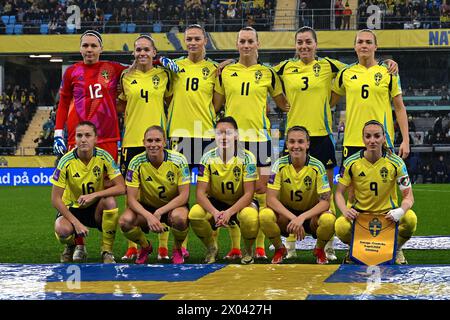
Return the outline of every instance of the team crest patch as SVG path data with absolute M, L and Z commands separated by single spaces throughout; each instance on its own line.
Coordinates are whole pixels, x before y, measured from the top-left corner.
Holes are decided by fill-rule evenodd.
M 152 77 L 153 88 L 154 87 L 156 89 L 158 88 L 160 81 L 160 79 L 158 75 L 156 75 Z
M 128 170 L 126 176 L 126 181 L 128 182 L 132 182 L 133 174 L 134 172 L 132 170 Z
M 370 233 L 373 237 L 377 237 L 380 233 L 382 228 L 382 224 L 378 218 L 374 218 L 369 222 L 369 226 L 368 226 Z
M 206 80 L 210 74 L 210 72 L 209 68 L 205 67 L 202 70 L 203 79 Z
M 380 174 L 383 180 L 383 182 L 386 182 L 387 180 L 388 173 L 388 169 L 385 167 L 384 167 L 380 169 Z
M 239 181 L 241 176 L 241 170 L 240 168 L 236 166 L 233 170 L 233 173 L 236 181 Z
M 306 190 L 311 190 L 312 182 L 312 181 L 311 177 L 307 176 L 304 179 L 304 183 L 306 187 Z
M 174 184 L 175 180 L 175 174 L 171 171 L 169 171 L 166 176 L 167 180 L 172 184 Z
M 108 82 L 110 80 L 109 77 L 109 72 L 106 70 L 102 70 L 101 72 L 101 76 L 103 77 L 106 82 Z
M 255 164 L 250 164 L 248 165 L 247 166 L 247 173 L 248 175 L 252 175 L 255 174 L 255 173 L 257 169 Z
M 261 80 L 263 75 L 261 71 L 259 70 L 258 69 L 255 73 L 255 79 L 256 83 L 257 83 Z
M 269 184 L 273 184 L 275 180 L 276 174 L 274 173 L 272 174 L 271 175 L 268 182 Z
M 315 76 L 318 77 L 319 77 L 320 72 L 321 68 L 321 66 L 317 63 L 313 65 L 313 71 Z
M 382 74 L 379 72 L 377 72 L 374 76 L 374 78 L 376 86 L 380 86 L 379 85 L 382 79 Z
M 190 175 L 189 168 L 188 166 L 184 166 L 182 170 L 183 176 L 185 177 L 189 177 Z
M 99 178 L 101 174 L 101 170 L 100 167 L 96 166 L 93 168 L 93 172 L 94 176 L 98 179 Z
M 54 172 L 53 176 L 53 180 L 58 181 L 60 176 L 60 172 L 62 172 L 58 169 L 57 168 Z

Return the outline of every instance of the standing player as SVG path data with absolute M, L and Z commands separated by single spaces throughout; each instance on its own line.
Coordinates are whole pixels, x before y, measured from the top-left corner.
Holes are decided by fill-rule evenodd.
M 217 122 L 215 140 L 217 147 L 205 153 L 201 160 L 197 188 L 197 204 L 192 207 L 189 213 L 189 219 L 193 230 L 207 248 L 206 263 L 214 263 L 217 258 L 218 248 L 214 231 L 219 227 L 225 227 L 240 224 L 245 245 L 245 251 L 241 261 L 245 265 L 253 262 L 252 246 L 258 232 L 258 212 L 252 203 L 255 185 L 258 176 L 256 166 L 256 160 L 253 154 L 239 146 L 238 135 L 238 127 L 236 121 L 231 117 L 224 117 Z
M 333 91 L 331 105 L 337 104 L 341 96 L 346 95 L 346 121 L 344 135 L 343 161 L 364 148 L 364 143 L 361 138 L 361 134 L 364 123 L 372 119 L 376 120 L 383 124 L 386 135 L 387 146 L 394 150 L 394 124 L 391 103 L 392 98 L 397 119 L 403 139 L 398 153 L 404 160 L 409 155 L 410 149 L 409 145 L 408 122 L 405 106 L 403 102 L 399 76 L 390 74 L 384 65 L 379 65 L 374 55 L 377 49 L 377 41 L 376 36 L 371 30 L 365 29 L 358 32 L 355 39 L 355 50 L 358 57 L 358 63 L 341 70 L 337 76 L 332 88 Z
M 61 158 L 51 180 L 53 185 L 52 194 L 52 204 L 58 211 L 55 223 L 55 233 L 59 241 L 66 246 L 61 258 L 61 262 L 78 262 L 85 261 L 87 257 L 87 252 L 84 245 L 76 245 L 75 236 L 86 237 L 89 232 L 88 227 L 98 228 L 102 233 L 102 259 L 104 263 L 114 263 L 113 248 L 119 214 L 114 196 L 125 194 L 125 185 L 118 166 L 109 153 L 102 149 L 95 147 L 97 140 L 97 133 L 95 125 L 88 121 L 82 121 L 75 127 L 75 134 L 76 148 L 65 155 Z M 104 174 L 108 177 L 112 186 L 106 189 L 104 187 Z
M 277 105 L 286 112 L 289 108 L 282 90 L 281 82 L 275 71 L 269 67 L 258 63 L 258 52 L 259 44 L 257 32 L 251 27 L 245 27 L 239 31 L 237 39 L 237 48 L 239 52 L 239 62 L 226 66 L 216 81 L 214 99 L 214 104 L 218 109 L 225 103 L 225 115 L 234 117 L 239 127 L 239 135 L 244 144 L 246 149 L 251 151 L 257 158 L 258 171 L 260 178 L 256 183 L 256 195 L 261 209 L 265 205 L 265 194 L 270 171 L 272 152 L 270 129 L 270 122 L 267 116 L 267 95 L 270 94 Z M 238 249 L 240 236 L 237 229 L 231 233 L 233 249 L 228 256 L 235 257 L 241 255 Z M 262 231 L 256 242 L 257 247 L 255 251 L 257 258 L 266 258 L 264 247 L 264 237 Z
M 135 263 L 142 264 L 146 262 L 148 256 L 152 251 L 151 243 L 146 239 L 144 232 L 152 231 L 160 234 L 165 231 L 164 223 L 170 226 L 174 237 L 174 246 L 172 260 L 174 264 L 182 264 L 184 260 L 181 246 L 188 233 L 188 211 L 187 204 L 189 197 L 190 172 L 186 159 L 182 154 L 165 148 L 166 142 L 165 132 L 161 126 L 151 126 L 144 132 L 144 140 L 145 152 L 137 155 L 132 159 L 128 167 L 126 178 L 128 202 L 129 206 L 121 217 L 119 223 L 126 238 L 142 246 Z
M 354 219 L 360 214 L 369 213 L 386 214 L 386 218 L 391 221 L 400 222 L 398 230 L 396 264 L 408 264 L 401 249 L 405 242 L 410 239 L 416 229 L 417 221 L 416 214 L 411 210 L 414 200 L 411 184 L 404 161 L 398 156 L 392 153 L 386 144 L 386 138 L 385 125 L 375 120 L 371 120 L 363 124 L 362 137 L 366 148 L 345 159 L 343 166 L 343 173 L 340 178 L 335 195 L 336 204 L 343 214 L 336 221 L 335 227 L 337 236 L 346 244 L 350 244 L 352 224 Z M 349 208 L 344 197 L 345 192 L 351 184 L 354 189 L 354 198 Z M 402 194 L 402 204 L 398 207 L 397 184 Z M 349 260 L 347 255 L 345 262 Z
M 299 240 L 303 240 L 306 232 L 312 234 L 317 240 L 313 253 L 318 264 L 324 264 L 328 263 L 324 248 L 326 244 L 334 235 L 335 213 L 329 210 L 330 206 L 331 191 L 325 169 L 321 162 L 308 154 L 310 139 L 307 129 L 301 126 L 293 126 L 287 130 L 287 146 L 289 154 L 278 159 L 272 167 L 272 175 L 268 183 L 267 198 L 268 207 L 260 211 L 260 225 L 265 234 L 272 242 L 276 250 L 272 260 L 274 264 L 281 263 L 287 251 L 281 240 L 280 234 L 295 234 Z

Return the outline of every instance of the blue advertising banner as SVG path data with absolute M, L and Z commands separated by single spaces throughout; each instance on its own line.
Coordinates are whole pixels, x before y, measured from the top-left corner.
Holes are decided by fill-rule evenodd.
M 0 186 L 38 186 L 51 185 L 50 180 L 54 170 L 54 168 L 0 168 Z

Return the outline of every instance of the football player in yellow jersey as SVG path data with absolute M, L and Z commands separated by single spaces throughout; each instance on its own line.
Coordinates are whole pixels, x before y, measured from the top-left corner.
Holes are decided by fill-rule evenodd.
M 207 37 L 204 28 L 199 25 L 194 24 L 187 27 L 185 31 L 184 38 L 188 54 L 188 56 L 175 60 L 180 72 L 173 74 L 172 98 L 168 112 L 168 127 L 167 129 L 171 148 L 183 153 L 186 157 L 191 167 L 198 163 L 203 153 L 213 146 L 214 130 L 216 115 L 216 111 L 212 103 L 216 75 L 217 63 L 205 57 L 206 51 Z
M 349 244 L 351 240 L 351 230 L 353 221 L 359 214 L 370 213 L 386 214 L 387 219 L 395 222 L 399 221 L 399 226 L 397 242 L 398 248 L 396 258 L 396 264 L 406 264 L 407 262 L 401 249 L 405 242 L 410 239 L 416 229 L 417 223 L 417 216 L 411 209 L 414 202 L 413 192 L 407 170 L 404 161 L 387 147 L 385 128 L 383 124 L 375 120 L 371 120 L 363 125 L 363 140 L 366 148 L 353 155 L 345 160 L 343 173 L 339 180 L 335 196 L 336 204 L 344 215 L 336 219 L 335 228 L 337 236 L 345 243 Z M 351 183 L 354 189 L 354 199 L 350 207 L 347 206 L 344 196 L 346 190 Z M 402 204 L 398 207 L 397 184 L 402 194 Z
M 259 226 L 258 221 L 258 211 L 252 202 L 255 186 L 255 182 L 258 178 L 255 156 L 241 146 L 238 140 L 238 125 L 232 117 L 224 117 L 217 122 L 215 140 L 217 147 L 209 151 L 202 157 L 199 172 L 197 188 L 197 204 L 192 207 L 189 213 L 189 218 L 192 229 L 207 248 L 206 263 L 214 263 L 217 258 L 218 248 L 216 240 L 216 231 L 218 227 L 236 228 L 239 223 L 241 231 L 246 246 L 240 263 L 247 264 L 253 263 L 253 243 L 258 233 Z
M 283 92 L 280 80 L 276 73 L 273 69 L 258 62 L 258 54 L 259 42 L 256 30 L 251 27 L 245 27 L 239 31 L 236 45 L 239 52 L 239 60 L 236 64 L 227 65 L 217 77 L 214 96 L 214 104 L 218 109 L 225 105 L 225 115 L 234 117 L 239 127 L 239 135 L 246 149 L 251 151 L 257 158 L 258 171 L 260 178 L 256 183 L 256 197 L 261 208 L 265 206 L 265 194 L 270 173 L 270 167 L 272 159 L 272 150 L 270 130 L 270 122 L 267 116 L 267 95 L 270 94 L 278 107 L 285 111 L 289 111 L 289 106 Z M 261 232 L 256 242 L 257 247 L 255 253 L 257 258 L 266 258 L 263 233 Z M 232 235 L 233 248 L 229 255 L 234 257 L 238 252 L 238 243 L 239 235 Z
M 267 208 L 260 210 L 260 225 L 265 234 L 271 241 L 276 250 L 271 263 L 277 264 L 282 262 L 287 251 L 281 240 L 281 234 L 285 235 L 292 234 L 296 235 L 298 240 L 303 240 L 306 232 L 312 234 L 317 240 L 316 246 L 313 252 L 316 257 L 317 263 L 322 264 L 328 263 L 324 248 L 326 244 L 334 235 L 335 213 L 329 210 L 330 206 L 331 191 L 324 165 L 317 159 L 308 154 L 310 139 L 307 129 L 302 126 L 295 126 L 288 129 L 287 134 L 287 146 L 289 154 L 278 159 L 272 167 L 272 174 L 268 184 L 267 197 Z
M 377 48 L 377 41 L 376 36 L 371 30 L 365 29 L 358 32 L 355 39 L 355 48 L 358 58 L 358 63 L 343 69 L 337 76 L 332 88 L 332 106 L 339 101 L 340 96 L 346 95 L 346 121 L 344 135 L 344 141 L 343 160 L 362 149 L 364 144 L 360 134 L 364 123 L 372 119 L 376 120 L 384 125 L 388 147 L 394 149 L 394 123 L 392 114 L 391 99 L 393 100 L 394 109 L 403 139 L 398 153 L 404 160 L 410 153 L 408 127 L 408 121 L 405 107 L 403 102 L 399 76 L 389 74 L 386 67 L 378 64 L 375 55 Z
M 126 176 L 128 207 L 119 220 L 120 227 L 126 238 L 140 245 L 141 249 L 136 260 L 136 264 L 144 264 L 152 250 L 152 246 L 143 233 L 151 231 L 161 233 L 165 231 L 164 223 L 170 226 L 174 239 L 174 245 L 172 259 L 173 264 L 182 264 L 184 260 L 181 246 L 188 233 L 188 211 L 187 204 L 189 197 L 190 172 L 186 158 L 181 154 L 175 151 L 165 149 L 166 139 L 164 129 L 159 126 L 151 126 L 145 132 L 143 140 L 146 151 L 136 156 L 131 161 Z
M 114 263 L 113 248 L 119 214 L 116 202 L 114 197 L 125 193 L 125 185 L 118 166 L 110 154 L 104 150 L 95 147 L 97 140 L 97 131 L 95 125 L 88 121 L 82 121 L 77 125 L 75 134 L 76 148 L 63 156 L 60 160 L 51 179 L 52 187 L 52 204 L 58 211 L 55 223 L 55 234 L 58 240 L 66 246 L 61 258 L 61 262 L 76 262 L 87 261 L 87 252 L 85 246 L 75 242 L 75 236 L 84 237 L 88 236 L 90 228 L 98 228 L 102 233 L 102 259 L 104 263 Z M 109 180 L 110 187 L 105 190 L 105 174 Z

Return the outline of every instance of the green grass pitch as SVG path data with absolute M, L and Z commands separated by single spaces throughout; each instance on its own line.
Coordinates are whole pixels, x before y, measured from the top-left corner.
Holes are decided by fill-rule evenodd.
M 50 202 L 51 187 L 0 187 L 0 224 L 0 263 L 38 263 L 42 264 L 53 263 L 59 263 L 59 256 L 63 248 L 55 238 L 53 228 L 55 216 L 55 211 Z M 448 214 L 450 210 L 450 185 L 413 185 L 415 200 L 413 209 L 418 217 L 418 226 L 415 235 L 450 235 L 450 218 Z M 450 264 L 450 256 L 443 250 L 405 250 L 405 254 L 410 264 Z M 88 262 L 100 262 L 100 233 L 96 230 L 91 230 L 89 237 L 87 238 Z M 188 249 L 192 255 L 186 263 L 202 263 L 204 255 L 204 247 L 192 231 L 190 231 Z M 219 258 L 223 257 L 230 248 L 230 244 L 227 230 L 222 229 L 219 236 Z M 316 263 L 311 251 L 298 251 L 296 259 L 286 260 L 286 263 Z M 118 262 L 125 251 L 127 246 L 125 238 L 118 232 L 115 245 L 114 253 Z M 340 263 L 345 255 L 345 251 L 337 251 L 338 260 L 333 263 Z M 190 204 L 195 203 L 195 186 L 191 190 Z M 119 207 L 122 213 L 124 206 L 124 197 L 119 197 Z M 150 234 L 149 237 L 153 244 L 157 244 L 157 238 L 155 234 Z M 155 254 L 152 255 L 148 263 L 157 263 Z M 272 254 L 268 249 L 269 244 L 266 238 L 266 247 L 269 259 Z M 169 250 L 172 245 L 172 235 L 169 241 Z M 223 259 L 219 263 L 226 263 Z

